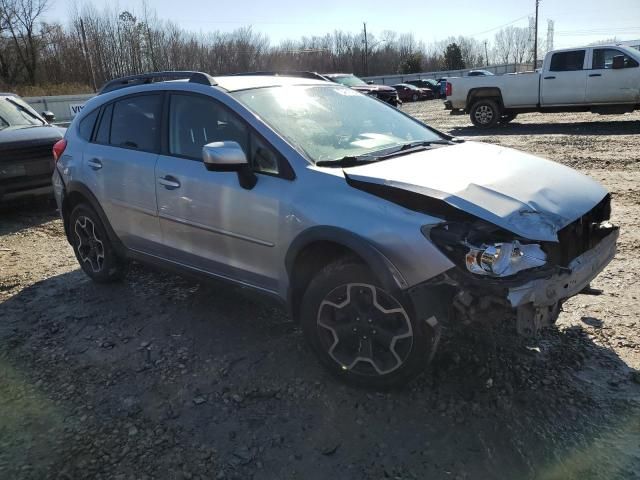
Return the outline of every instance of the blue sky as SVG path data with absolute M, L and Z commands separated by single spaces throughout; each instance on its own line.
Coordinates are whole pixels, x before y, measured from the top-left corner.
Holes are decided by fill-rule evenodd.
M 427 43 L 443 39 L 449 36 L 466 35 L 473 36 L 479 40 L 491 39 L 500 26 L 507 24 L 524 27 L 528 25 L 527 16 L 535 11 L 535 0 L 425 0 L 397 2 L 386 0 L 319 0 L 313 1 L 273 0 L 262 1 L 252 0 L 231 1 L 201 0 L 147 0 L 148 5 L 157 11 L 159 17 L 173 20 L 183 27 L 194 31 L 229 30 L 250 25 L 257 31 L 267 34 L 274 43 L 287 38 L 295 39 L 305 35 L 320 35 L 337 29 L 354 32 L 359 31 L 364 20 L 369 30 L 375 33 L 387 30 L 413 34 Z M 614 36 L 622 40 L 640 39 L 640 0 L 540 0 L 540 36 L 545 39 L 547 18 L 555 21 L 555 48 L 575 46 Z M 100 9 L 106 5 L 119 10 L 127 9 L 141 11 L 142 0 L 51 0 L 52 6 L 46 16 L 50 19 L 64 22 L 72 4 L 92 3 Z

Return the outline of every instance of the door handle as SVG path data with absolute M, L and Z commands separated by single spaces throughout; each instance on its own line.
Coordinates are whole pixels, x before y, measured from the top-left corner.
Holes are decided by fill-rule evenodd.
M 102 168 L 103 165 L 102 164 L 101 160 L 97 158 L 93 158 L 87 161 L 87 165 L 94 170 L 98 170 Z
M 598 73 L 596 74 L 589 74 L 589 77 L 601 77 L 602 75 Z
M 550 79 L 554 79 L 557 77 L 553 76 L 547 76 L 543 78 L 546 80 Z
M 181 185 L 179 181 L 174 177 L 169 175 L 163 177 L 158 178 L 158 183 L 164 186 L 166 189 L 171 190 L 179 188 Z

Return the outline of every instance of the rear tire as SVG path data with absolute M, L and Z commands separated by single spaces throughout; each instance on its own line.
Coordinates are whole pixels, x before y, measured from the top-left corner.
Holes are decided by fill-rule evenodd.
M 346 258 L 328 265 L 315 276 L 304 294 L 301 311 L 302 328 L 306 339 L 322 364 L 333 374 L 351 384 L 379 389 L 385 389 L 406 383 L 422 372 L 433 357 L 438 345 L 440 326 L 438 320 L 432 317 L 427 321 L 418 322 L 408 301 L 400 294 L 386 290 L 365 265 L 352 258 Z
M 495 127 L 502 116 L 501 111 L 496 101 L 489 99 L 483 99 L 474 103 L 470 111 L 470 117 L 472 124 L 478 128 L 486 129 Z
M 89 205 L 81 203 L 73 209 L 69 218 L 69 230 L 70 242 L 73 247 L 75 255 L 83 271 L 93 280 L 98 283 L 108 283 L 121 280 L 126 272 L 126 262 L 118 256 L 109 239 L 104 226 L 98 215 Z

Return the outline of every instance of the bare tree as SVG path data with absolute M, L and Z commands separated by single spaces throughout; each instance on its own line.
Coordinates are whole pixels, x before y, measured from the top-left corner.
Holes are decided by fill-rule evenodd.
M 37 22 L 48 7 L 48 0 L 0 0 L 0 30 L 7 32 L 17 58 L 26 72 L 28 84 L 36 84 L 36 71 L 41 50 L 43 46 L 40 27 Z

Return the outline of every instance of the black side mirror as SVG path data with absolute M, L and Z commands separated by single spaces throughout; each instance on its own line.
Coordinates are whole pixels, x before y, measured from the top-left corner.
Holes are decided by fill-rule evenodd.
M 375 83 L 372 81 L 367 81 L 366 83 L 370 85 L 372 85 Z
M 42 112 L 42 114 L 43 118 L 49 123 L 50 123 L 54 122 L 56 117 L 55 116 L 51 111 L 46 111 Z
M 625 68 L 625 59 L 624 55 L 617 55 L 613 57 L 612 62 L 612 69 L 621 69 Z

